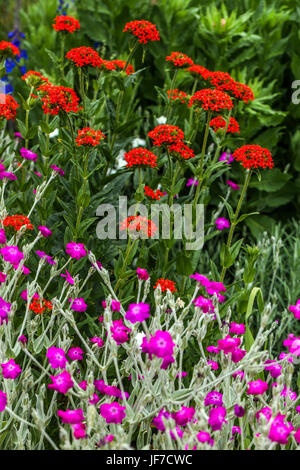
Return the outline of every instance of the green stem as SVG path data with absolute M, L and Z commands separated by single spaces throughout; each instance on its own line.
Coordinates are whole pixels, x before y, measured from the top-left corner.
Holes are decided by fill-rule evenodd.
M 170 92 L 170 96 L 167 108 L 166 117 L 167 118 L 166 121 L 168 123 L 171 116 L 172 104 L 172 92 L 175 87 L 175 84 L 178 72 L 178 70 L 176 67 L 171 84 Z
M 64 79 L 64 50 L 65 38 L 64 34 L 62 34 L 61 39 L 61 57 L 60 66 L 61 78 Z
M 203 172 L 204 160 L 207 142 L 208 138 L 210 121 L 211 119 L 211 111 L 208 112 L 208 113 L 206 125 L 205 130 L 202 147 L 200 163 L 199 170 L 199 177 L 197 172 L 197 177 L 198 183 L 195 195 L 193 206 L 195 208 L 197 204 L 202 183 L 203 177 Z
M 244 186 L 243 186 L 238 203 L 230 229 L 227 242 L 227 246 L 228 250 L 230 249 L 233 236 L 235 228 L 236 227 L 238 218 L 243 201 L 251 178 L 251 170 L 248 170 L 246 174 Z M 227 268 L 223 266 L 220 281 L 221 282 L 223 282 L 226 272 Z

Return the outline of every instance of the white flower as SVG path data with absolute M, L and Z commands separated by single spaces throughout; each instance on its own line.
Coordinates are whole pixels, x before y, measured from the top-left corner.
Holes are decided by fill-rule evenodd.
M 163 116 L 159 116 L 161 117 L 157 118 L 157 122 L 160 126 L 160 124 L 165 124 L 167 120 L 167 117 Z
M 55 136 L 59 135 L 59 130 L 57 127 L 53 132 L 49 134 L 49 137 L 52 138 L 57 137 Z
M 142 146 L 145 146 L 146 145 L 146 141 L 143 139 L 141 139 L 137 137 L 138 138 L 133 139 L 132 143 L 132 147 L 135 148 Z

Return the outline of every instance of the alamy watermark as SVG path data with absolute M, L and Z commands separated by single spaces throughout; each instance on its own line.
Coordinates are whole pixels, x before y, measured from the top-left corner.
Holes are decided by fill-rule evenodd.
M 128 236 L 133 239 L 170 239 L 183 240 L 185 245 L 185 250 L 198 250 L 202 248 L 204 243 L 204 204 L 198 204 L 193 208 L 193 204 L 183 204 L 185 205 L 174 204 L 170 206 L 167 204 L 151 204 L 150 208 L 140 203 L 134 204 L 128 207 L 127 196 L 119 196 L 118 211 L 113 204 L 103 204 L 99 205 L 96 211 L 96 215 L 102 219 L 97 223 L 96 231 L 97 237 L 102 240 L 107 239 L 127 239 Z

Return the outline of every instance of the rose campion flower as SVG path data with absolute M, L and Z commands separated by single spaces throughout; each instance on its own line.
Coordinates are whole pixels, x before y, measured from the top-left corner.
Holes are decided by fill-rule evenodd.
M 223 404 L 223 394 L 215 390 L 213 390 L 206 395 L 204 403 L 205 406 L 213 405 L 216 406 L 222 406 Z
M 22 158 L 24 158 L 28 160 L 36 161 L 38 157 L 38 155 L 30 150 L 25 148 L 21 148 L 20 151 L 20 155 L 21 153 Z
M 247 391 L 245 392 L 249 395 L 260 395 L 264 393 L 268 388 L 268 384 L 260 379 L 256 379 L 258 380 L 250 382 L 247 383 L 249 387 Z
M 228 185 L 234 190 L 240 190 L 240 186 L 234 182 L 230 180 L 227 180 L 226 183 Z
M 71 303 L 70 308 L 75 311 L 79 312 L 83 312 L 86 311 L 87 307 L 88 307 L 83 298 L 79 298 L 71 299 L 70 297 L 69 302 Z
M 176 435 L 175 435 L 174 431 L 170 430 L 169 431 L 170 437 L 174 440 L 176 441 L 179 437 L 181 440 L 183 436 L 183 432 L 182 429 L 178 426 L 175 427 Z
M 148 318 L 149 318 L 150 314 L 150 306 L 151 305 L 140 302 L 142 303 L 134 304 L 130 304 L 127 313 L 126 311 L 125 319 L 131 322 L 132 323 L 142 322 Z
M 7 324 L 8 320 L 8 316 L 10 312 L 11 308 L 11 304 L 7 302 L 6 303 L 2 297 L 0 297 L 0 325 L 2 325 L 5 321 Z
M 4 229 L 0 229 L 0 244 L 5 244 L 6 242 L 6 234 Z
M 269 360 L 268 359 L 265 363 L 265 370 L 270 372 L 271 377 L 276 378 L 280 376 L 281 375 L 282 367 L 282 366 L 275 361 Z
M 237 349 L 241 342 L 241 339 L 239 338 L 233 338 L 229 335 L 227 335 L 224 339 L 220 340 L 218 340 L 218 345 L 219 349 L 224 351 L 225 354 L 231 353 Z
M 221 350 L 221 349 L 215 346 L 211 345 L 212 346 L 209 346 L 206 348 L 208 352 L 216 354 L 219 354 Z
M 111 334 L 112 332 L 112 337 L 116 342 L 118 345 L 128 341 L 129 339 L 128 333 L 132 330 L 131 329 L 126 327 L 123 323 L 122 319 L 118 320 L 116 320 L 112 322 L 113 324 L 110 328 Z
M 54 346 L 52 346 L 47 350 L 46 357 L 48 358 L 51 368 L 56 369 L 63 369 L 67 366 L 66 365 L 68 362 L 66 358 L 64 350 L 62 348 L 58 348 Z
M 65 269 L 66 274 L 60 274 L 60 276 L 64 277 L 69 284 L 74 285 L 74 280 L 71 276 L 69 272 Z
M 5 393 L 1 390 L 0 391 L 0 412 L 3 412 L 5 410 L 7 403 L 7 394 Z
M 223 161 L 227 164 L 230 164 L 233 160 L 234 162 L 234 158 L 230 152 L 223 152 L 220 157 L 219 160 L 219 161 Z
M 84 351 L 79 347 L 75 347 L 70 349 L 69 350 L 67 354 L 68 356 L 71 360 L 83 360 Z
M 220 430 L 222 427 L 223 423 L 228 423 L 225 419 L 227 412 L 225 408 L 221 406 L 222 407 L 219 407 L 211 408 L 209 414 L 209 418 L 208 422 L 211 427 L 213 431 Z
M 170 413 L 168 412 L 163 408 L 159 413 L 157 417 L 154 417 L 152 423 L 156 428 L 162 432 L 164 432 L 166 429 L 163 420 L 163 418 L 168 419 L 171 417 Z
M 193 186 L 197 186 L 198 184 L 198 183 L 197 179 L 189 178 L 187 181 L 186 186 L 188 187 Z
M 98 403 L 100 400 L 100 398 L 95 392 L 92 397 L 89 399 L 89 403 L 94 405 Z
M 168 357 L 172 356 L 174 347 L 175 345 L 172 340 L 172 338 L 169 332 L 159 330 L 157 331 L 156 331 L 155 335 L 150 338 L 149 345 L 149 351 L 150 353 L 162 358 Z
M 149 277 L 149 275 L 146 269 L 142 268 L 140 268 L 138 267 L 136 271 L 138 279 L 143 280 L 147 280 Z
M 245 332 L 245 326 L 244 324 L 240 324 L 232 322 L 230 325 L 229 333 L 239 335 L 243 335 Z
M 48 385 L 48 388 L 55 390 L 60 393 L 65 394 L 73 387 L 74 383 L 72 379 L 70 374 L 66 371 L 63 371 L 62 373 L 55 376 L 50 376 L 53 383 Z
M 237 363 L 241 361 L 247 353 L 247 352 L 248 351 L 237 348 L 236 350 L 231 353 L 231 360 L 235 363 Z
M 196 438 L 197 436 L 198 441 L 202 443 L 209 442 L 211 438 L 209 433 L 204 431 L 200 431 L 197 435 Z
M 28 299 L 27 289 L 25 289 L 25 290 L 21 292 L 20 296 L 23 300 L 27 301 Z M 32 299 L 37 300 L 39 299 L 39 297 L 37 293 L 34 293 L 32 297 Z
M 71 425 L 71 426 L 73 430 L 73 434 L 76 440 L 77 439 L 83 439 L 87 437 L 86 434 L 85 429 L 86 431 L 86 425 L 83 423 L 78 423 Z
M 83 413 L 83 409 L 79 409 L 72 410 L 68 409 L 65 411 L 59 410 L 57 411 L 57 415 L 61 418 L 63 423 L 66 424 L 76 424 L 80 423 L 85 420 Z
M 88 383 L 86 382 L 88 381 L 83 380 L 85 381 L 83 381 L 78 384 L 81 389 L 85 391 L 86 391 Z
M 57 172 L 58 173 L 62 176 L 65 174 L 63 170 L 57 166 L 55 165 L 49 165 L 49 167 L 53 169 L 53 171 Z
M 85 250 L 84 244 L 80 243 L 76 243 L 72 241 L 66 245 L 66 253 L 72 258 L 78 260 L 83 257 L 87 255 L 86 248 Z
M 284 445 L 288 444 L 288 439 L 291 433 L 294 429 L 294 427 L 289 422 L 285 423 L 284 421 L 285 415 L 281 415 L 280 412 L 273 420 L 271 424 L 269 433 L 268 438 L 272 441 Z
M 204 314 L 205 313 L 214 313 L 214 306 L 211 300 L 204 298 L 206 297 L 200 296 L 193 300 L 193 302 L 195 305 L 195 307 L 200 307 Z
M 290 305 L 289 307 L 289 311 L 293 313 L 295 318 L 298 319 L 300 319 L 300 299 L 298 299 L 295 305 Z
M 2 376 L 6 379 L 15 379 L 21 374 L 22 370 L 19 365 L 15 363 L 14 359 L 10 359 L 7 363 L 3 363 L 1 364 L 2 370 Z
M 207 364 L 210 365 L 211 369 L 215 370 L 219 369 L 219 366 L 217 362 L 213 361 L 207 361 Z
M 7 275 L 1 272 L 0 273 L 0 283 L 4 283 L 6 281 Z
M 121 305 L 119 301 L 113 300 L 111 302 L 111 310 L 114 311 L 120 312 Z
M 190 278 L 194 279 L 201 285 L 205 287 L 207 287 L 211 284 L 210 283 L 209 279 L 205 276 L 198 273 L 194 273 L 196 274 L 190 275 Z
M 257 420 L 260 421 L 261 416 L 265 416 L 264 417 L 268 423 L 272 417 L 272 409 L 268 407 L 264 407 L 255 414 Z
M 100 413 L 102 417 L 106 420 L 106 423 L 119 423 L 121 424 L 123 420 L 126 416 L 125 409 L 127 408 L 124 406 L 120 406 L 118 402 L 113 402 L 109 404 L 102 404 L 100 407 Z
M 22 253 L 17 246 L 6 246 L 2 248 L 1 248 L 0 252 L 3 257 L 4 261 L 11 263 L 13 265 L 18 265 L 20 262 L 24 257 L 23 251 Z
M 294 437 L 297 443 L 300 444 L 300 428 L 298 428 L 294 434 Z M 0 410 L 1 412 L 1 407 Z
M 21 335 L 18 339 L 18 340 L 21 344 L 25 345 L 28 341 L 27 337 L 25 335 Z
M 243 407 L 236 404 L 234 406 L 234 412 L 235 416 L 240 418 L 244 416 L 245 414 L 245 409 Z
M 224 218 L 221 217 L 221 218 L 216 219 L 215 223 L 217 230 L 221 231 L 225 229 L 230 227 L 230 221 L 228 219 Z
M 98 348 L 100 348 L 104 346 L 104 341 L 99 337 L 94 337 L 90 339 L 90 343 L 91 342 L 95 344 L 97 344 Z
M 191 422 L 195 413 L 195 409 L 192 407 L 188 407 L 182 406 L 181 410 L 178 411 L 172 414 L 172 418 L 175 420 L 176 424 L 182 426 L 186 426 L 188 422 Z
M 38 228 L 43 236 L 46 237 L 48 237 L 52 235 L 52 231 L 45 226 L 38 226 Z

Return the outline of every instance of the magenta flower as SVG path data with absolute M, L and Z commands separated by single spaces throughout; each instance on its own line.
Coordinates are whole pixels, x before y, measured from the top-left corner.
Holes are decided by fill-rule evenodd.
M 170 437 L 174 440 L 178 440 L 176 439 L 178 438 L 182 439 L 183 435 L 183 433 L 182 429 L 178 426 L 175 427 L 176 434 L 173 432 L 175 431 L 169 430 Z
M 197 179 L 189 178 L 187 181 L 186 186 L 188 187 L 192 186 L 196 186 L 198 185 L 198 181 Z
M 210 283 L 209 279 L 205 276 L 198 273 L 194 273 L 196 274 L 190 275 L 190 278 L 194 279 L 203 286 L 206 287 L 210 285 Z
M 0 252 L 3 257 L 4 261 L 11 263 L 13 265 L 18 265 L 20 262 L 24 257 L 23 251 L 22 253 L 17 246 L 6 246 L 2 248 L 1 248 Z
M 152 423 L 157 429 L 163 432 L 165 431 L 165 426 L 163 422 L 163 418 L 168 419 L 170 418 L 170 413 L 169 413 L 163 408 L 159 413 L 157 417 L 154 417 Z
M 224 339 L 220 340 L 218 340 L 218 345 L 219 349 L 224 351 L 225 354 L 231 353 L 237 349 L 241 342 L 241 339 L 239 338 L 233 338 L 229 335 L 227 335 Z
M 134 304 L 130 304 L 127 313 L 126 311 L 125 319 L 131 322 L 132 323 L 142 322 L 147 319 L 150 315 L 149 310 L 150 312 L 150 306 L 151 305 L 140 302 L 142 303 Z
M 46 254 L 45 252 L 38 250 L 34 252 L 41 258 L 45 258 L 49 264 L 54 265 L 56 264 L 52 257 L 51 256 Z
M 215 346 L 211 345 L 212 346 L 209 346 L 206 348 L 208 352 L 218 354 L 220 353 L 221 349 Z
M 227 180 L 226 183 L 228 185 L 234 190 L 240 190 L 240 186 L 234 182 L 230 180 Z
M 111 302 L 111 307 L 112 311 L 115 311 L 120 312 L 121 305 L 119 301 L 113 300 Z
M 215 390 L 213 390 L 206 395 L 204 403 L 205 406 L 213 405 L 216 406 L 222 406 L 223 404 L 223 394 Z
M 4 229 L 0 229 L 0 244 L 5 244 L 6 242 L 6 234 Z
M 79 387 L 85 391 L 86 391 L 88 383 L 86 382 L 88 381 L 83 380 L 85 381 L 80 382 L 78 385 Z
M 210 369 L 216 370 L 220 367 L 219 366 L 217 362 L 213 361 L 207 361 L 207 364 L 212 368 Z
M 268 384 L 260 379 L 256 379 L 258 380 L 250 382 L 247 383 L 249 387 L 247 391 L 245 392 L 249 395 L 260 395 L 264 393 L 265 393 L 268 388 Z
M 240 378 L 240 381 L 242 381 L 244 377 L 244 375 L 245 375 L 243 371 L 236 371 L 238 372 L 234 372 L 232 375 L 232 377 L 236 378 Z
M 100 400 L 100 398 L 95 392 L 92 397 L 89 400 L 89 404 L 93 404 L 93 405 L 97 404 Z
M 294 427 L 289 422 L 285 423 L 284 421 L 285 415 L 281 415 L 280 412 L 272 421 L 268 437 L 271 441 L 279 443 L 284 445 L 288 444 L 288 439 L 291 433 L 294 429 Z
M 39 156 L 35 153 L 25 148 L 21 148 L 20 151 L 20 155 L 21 153 L 22 158 L 24 158 L 28 160 L 36 161 L 38 157 Z
M 98 348 L 100 348 L 104 346 L 104 341 L 99 337 L 94 337 L 90 339 L 91 342 L 95 344 L 97 344 Z
M 116 320 L 112 322 L 113 324 L 110 328 L 111 334 L 112 332 L 112 337 L 116 342 L 118 345 L 128 341 L 129 339 L 128 333 L 132 330 L 131 329 L 126 327 L 123 323 L 122 319 L 118 320 Z
M 296 356 L 299 356 L 300 354 L 300 338 L 295 338 L 290 344 L 288 347 L 290 353 Z
M 295 318 L 298 319 L 300 319 L 300 299 L 298 299 L 295 305 L 290 305 L 289 307 L 289 311 L 293 313 Z
M 230 227 L 230 221 L 228 219 L 220 217 L 221 218 L 216 219 L 215 223 L 217 230 L 221 231 L 225 229 Z
M 25 289 L 25 290 L 21 292 L 20 296 L 23 300 L 27 301 L 28 300 L 27 289 Z M 38 300 L 39 298 L 38 294 L 36 293 L 35 292 L 32 298 L 33 299 Z
M 52 231 L 45 226 L 38 226 L 38 228 L 43 236 L 46 237 L 48 237 L 52 235 Z
M 237 363 L 241 361 L 247 353 L 247 352 L 248 351 L 237 348 L 236 350 L 231 353 L 231 358 L 234 363 Z
M 202 309 L 203 313 L 214 313 L 214 306 L 211 300 L 204 298 L 206 297 L 200 296 L 194 299 L 193 302 L 195 305 L 195 307 L 198 307 Z
M 61 393 L 66 394 L 70 388 L 71 389 L 73 387 L 74 383 L 71 378 L 71 375 L 66 371 L 61 372 L 63 373 L 56 375 L 58 376 L 50 376 L 53 383 L 48 385 L 48 388 L 55 390 Z
M 202 443 L 209 442 L 211 438 L 209 433 L 204 431 L 200 431 L 197 435 L 196 438 L 197 436 L 198 441 Z
M 80 312 L 84 312 L 87 308 L 88 307 L 83 298 L 79 298 L 71 299 L 70 297 L 69 302 L 71 303 L 70 308 L 75 311 Z
M 152 354 L 156 355 L 157 357 L 164 358 L 172 356 L 175 344 L 173 343 L 172 338 L 169 332 L 166 332 L 159 330 L 157 331 L 156 331 L 155 335 L 150 338 L 149 345 L 149 352 Z
M 280 376 L 281 374 L 282 366 L 275 361 L 269 360 L 268 360 L 264 363 L 266 364 L 265 369 L 266 370 L 270 372 L 271 377 L 276 378 Z
M 72 424 L 71 426 L 73 430 L 73 434 L 76 440 L 77 439 L 83 439 L 87 437 L 85 432 L 86 428 L 86 425 L 83 423 Z
M 2 297 L 0 297 L 0 325 L 2 325 L 5 321 L 7 324 L 8 320 L 8 315 L 11 309 L 11 304 L 7 302 L 6 303 Z
M 244 324 L 240 324 L 232 322 L 231 324 L 230 322 L 230 326 L 229 333 L 230 333 L 238 335 L 243 335 L 245 332 L 245 326 Z
M 243 407 L 236 404 L 234 406 L 234 412 L 235 416 L 240 418 L 244 416 L 245 414 L 245 409 Z
M 65 411 L 59 410 L 57 411 L 57 415 L 61 418 L 63 423 L 66 424 L 76 424 L 81 423 L 85 419 L 83 414 L 83 410 L 81 408 L 79 409 L 72 410 L 68 409 Z
M 120 406 L 118 402 L 113 402 L 109 404 L 102 404 L 100 407 L 100 413 L 102 417 L 106 420 L 106 423 L 119 423 L 121 424 L 123 420 L 126 416 L 125 409 L 127 408 L 124 406 Z
M 28 341 L 27 337 L 25 335 L 21 335 L 18 339 L 18 340 L 21 344 L 25 345 Z
M 87 255 L 86 248 L 85 250 L 84 244 L 80 243 L 76 243 L 72 241 L 73 242 L 68 243 L 66 247 L 66 253 L 72 258 L 78 260 L 83 257 Z
M 171 356 L 166 356 L 168 357 L 164 357 L 162 363 L 160 367 L 160 369 L 163 369 L 164 370 L 168 368 L 170 364 L 175 362 L 175 359 Z
M 230 164 L 234 159 L 231 153 L 229 152 L 223 152 L 220 157 L 219 160 L 219 161 L 223 161 L 227 164 Z
M 19 376 L 22 371 L 22 370 L 19 365 L 15 363 L 14 359 L 10 359 L 7 363 L 3 363 L 1 364 L 2 370 L 2 376 L 6 379 L 15 379 Z
M 181 410 L 178 411 L 172 414 L 172 417 L 175 421 L 177 425 L 186 426 L 188 422 L 191 422 L 193 418 L 195 413 L 195 409 L 192 407 L 188 407 L 182 406 Z
M 67 282 L 72 285 L 74 285 L 74 280 L 71 276 L 69 272 L 65 269 L 66 274 L 60 274 L 60 276 L 65 277 Z
M 300 428 L 298 428 L 294 434 L 294 437 L 297 443 L 300 444 Z
M 23 138 L 20 132 L 15 132 L 14 135 L 17 139 L 23 139 Z
M 57 172 L 58 173 L 62 176 L 65 174 L 63 170 L 57 166 L 55 165 L 49 165 L 49 167 L 53 169 L 53 171 Z
M 1 272 L 0 273 L 0 284 L 5 282 L 6 281 L 7 275 Z
M 51 346 L 47 351 L 46 357 L 48 358 L 50 365 L 53 369 L 64 369 L 66 365 L 68 362 L 66 358 L 64 350 L 60 348 L 54 347 L 56 346 Z
M 226 288 L 222 282 L 218 282 L 212 281 L 206 286 L 206 290 L 209 295 L 214 295 L 215 293 L 218 297 L 219 292 L 226 292 Z M 219 300 L 220 302 L 220 299 Z
M 3 412 L 5 410 L 7 403 L 7 394 L 0 390 L 0 412 Z
M 272 417 L 272 412 L 271 408 L 267 407 L 264 407 L 255 414 L 257 420 L 260 421 L 260 417 L 263 416 L 265 417 L 268 422 L 269 422 Z
M 149 277 L 149 275 L 146 269 L 142 268 L 140 268 L 138 267 L 136 271 L 138 279 L 143 280 L 147 280 Z
M 208 422 L 211 427 L 213 431 L 220 430 L 222 427 L 223 423 L 227 423 L 228 422 L 224 419 L 227 413 L 226 409 L 222 406 L 220 407 L 211 408 L 209 414 L 209 418 Z
M 79 347 L 75 347 L 70 349 L 69 350 L 67 354 L 68 356 L 71 360 L 83 360 L 84 351 Z

